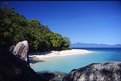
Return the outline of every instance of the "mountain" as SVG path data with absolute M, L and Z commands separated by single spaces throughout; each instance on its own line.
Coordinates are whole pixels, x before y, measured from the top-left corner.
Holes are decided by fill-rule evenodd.
M 121 44 L 110 45 L 106 44 L 102 44 L 90 43 L 72 43 L 71 46 L 71 48 L 121 48 Z

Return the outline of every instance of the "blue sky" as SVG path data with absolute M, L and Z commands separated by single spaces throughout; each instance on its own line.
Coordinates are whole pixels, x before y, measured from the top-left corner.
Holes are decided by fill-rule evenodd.
M 114 44 L 121 44 L 121 3 L 117 1 L 96 1 L 79 1 L 81 2 L 75 1 L 56 1 L 58 2 L 50 1 L 51 2 L 45 1 L 27 1 L 17 1 L 15 2 L 9 2 L 9 5 L 14 7 L 16 11 L 23 15 L 28 19 L 35 19 L 39 20 L 42 24 L 47 25 L 48 25 L 50 29 L 54 32 L 56 32 L 65 36 L 69 37 L 72 43 L 80 42 L 87 43 L 95 43 Z

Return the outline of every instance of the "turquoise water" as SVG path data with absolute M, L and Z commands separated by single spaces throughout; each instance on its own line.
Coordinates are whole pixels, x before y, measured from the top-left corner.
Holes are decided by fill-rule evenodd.
M 94 52 L 90 54 L 81 55 L 81 54 L 79 55 L 67 56 L 56 58 L 46 60 L 43 62 L 39 62 L 32 64 L 31 65 L 32 68 L 37 72 L 46 71 L 50 72 L 54 72 L 56 71 L 68 73 L 69 72 L 73 69 L 77 69 L 78 68 L 83 67 L 89 64 L 94 63 L 110 62 L 121 62 L 121 49 L 117 48 L 119 49 L 113 48 L 114 49 L 110 48 L 111 49 L 107 48 L 93 48 L 93 49 L 91 48 L 86 49 Z

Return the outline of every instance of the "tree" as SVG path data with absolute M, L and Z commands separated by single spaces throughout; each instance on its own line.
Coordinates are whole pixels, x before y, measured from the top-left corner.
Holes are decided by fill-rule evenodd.
M 10 8 L 6 7 L 7 8 L 0 8 L 0 35 L 1 37 L 0 42 L 2 43 L 9 48 L 11 45 L 15 44 L 20 41 L 24 40 L 28 40 L 29 44 L 29 47 L 30 51 L 43 51 L 41 52 L 45 51 L 58 50 L 69 49 L 70 43 L 69 38 L 61 36 L 60 34 L 52 32 L 49 28 L 50 27 L 42 25 L 39 21 L 34 19 L 35 20 L 28 20 L 22 15 L 16 12 L 15 12 L 14 8 Z

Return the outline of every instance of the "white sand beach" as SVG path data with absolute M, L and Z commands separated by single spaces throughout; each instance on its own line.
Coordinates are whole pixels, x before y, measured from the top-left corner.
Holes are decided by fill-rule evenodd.
M 69 50 L 55 51 L 47 52 L 46 54 L 44 53 L 46 55 L 30 55 L 29 57 L 34 61 L 38 61 L 45 60 L 45 59 L 58 57 L 67 56 L 81 54 L 82 55 L 92 53 L 92 51 L 85 50 L 81 49 L 73 49 Z

